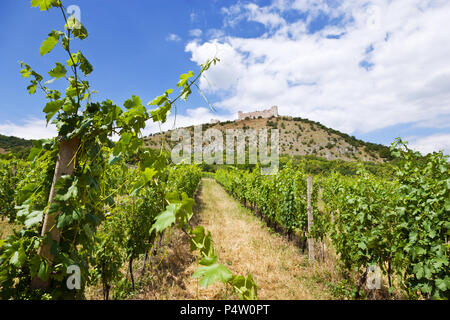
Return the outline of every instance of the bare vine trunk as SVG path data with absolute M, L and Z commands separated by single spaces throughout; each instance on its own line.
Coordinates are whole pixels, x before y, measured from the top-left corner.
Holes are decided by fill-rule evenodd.
M 74 169 L 75 169 L 76 155 L 80 142 L 80 138 L 76 137 L 66 141 L 61 141 L 53 179 L 49 197 L 49 204 L 52 204 L 56 195 L 56 183 L 59 178 L 65 175 L 73 175 Z M 44 222 L 41 233 L 41 236 L 45 236 L 49 232 L 51 240 L 56 241 L 59 245 L 60 237 L 60 232 L 56 226 L 56 218 L 59 213 L 49 215 L 48 210 L 45 214 Z M 54 257 L 51 252 L 51 248 L 52 244 L 50 240 L 47 242 L 43 241 L 38 250 L 38 254 L 48 261 L 50 265 L 53 261 Z M 47 289 L 49 285 L 49 281 L 44 281 L 36 276 L 32 280 L 32 287 L 36 289 Z
M 313 188 L 312 175 L 308 175 L 307 180 L 307 205 L 308 233 L 310 233 L 312 229 L 314 222 L 313 218 L 312 205 L 312 190 Z M 315 260 L 314 245 L 314 240 L 310 234 L 308 237 L 308 250 L 309 258 L 310 262 Z
M 133 258 L 130 258 L 129 263 L 129 271 L 132 284 L 132 289 L 134 292 L 135 288 L 135 282 L 133 272 Z

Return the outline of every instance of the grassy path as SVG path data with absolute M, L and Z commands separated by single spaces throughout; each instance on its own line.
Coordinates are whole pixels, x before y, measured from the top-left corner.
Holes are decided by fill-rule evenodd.
M 227 265 L 234 272 L 241 274 L 251 273 L 259 286 L 259 299 L 321 299 L 329 298 L 319 284 L 314 282 L 314 274 L 318 272 L 317 267 L 309 266 L 306 256 L 301 254 L 298 248 L 278 235 L 273 233 L 256 217 L 227 194 L 223 188 L 212 179 L 203 179 L 201 192 L 199 198 L 201 206 L 197 213 L 201 223 L 207 230 L 211 231 L 221 262 Z

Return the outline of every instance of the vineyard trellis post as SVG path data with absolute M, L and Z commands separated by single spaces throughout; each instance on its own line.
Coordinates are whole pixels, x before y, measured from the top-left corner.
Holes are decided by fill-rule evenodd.
M 312 175 L 308 175 L 307 180 L 307 203 L 308 235 L 308 254 L 310 262 L 315 260 L 314 247 L 314 239 L 311 234 L 311 231 L 314 224 L 312 206 L 312 198 L 313 180 Z
M 65 175 L 69 175 L 72 176 L 75 168 L 76 156 L 80 142 L 79 136 L 66 141 L 61 139 L 60 147 L 51 188 L 48 201 L 49 207 L 53 202 L 56 195 L 56 183 L 58 179 Z M 60 236 L 60 232 L 56 226 L 56 218 L 59 213 L 54 214 L 50 214 L 48 209 L 44 218 L 41 234 L 44 238 L 48 232 L 50 235 L 51 241 L 44 241 L 41 244 L 38 250 L 38 254 L 47 260 L 51 264 L 54 258 L 51 252 L 52 240 L 59 244 Z M 44 281 L 37 276 L 32 279 L 32 287 L 35 288 L 46 289 L 49 285 L 49 281 Z

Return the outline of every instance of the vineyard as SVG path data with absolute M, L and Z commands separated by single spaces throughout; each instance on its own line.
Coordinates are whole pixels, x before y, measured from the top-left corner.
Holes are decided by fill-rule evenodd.
M 388 295 L 397 288 L 404 291 L 408 298 L 449 298 L 449 238 L 450 182 L 448 158 L 441 153 L 430 154 L 425 157 L 409 149 L 400 139 L 392 146 L 392 154 L 398 159 L 395 169 L 395 177 L 376 177 L 361 167 L 355 177 L 346 177 L 337 173 L 314 177 L 314 184 L 308 187 L 307 176 L 301 166 L 295 169 L 289 164 L 274 176 L 263 176 L 258 169 L 251 172 L 234 169 L 219 169 L 214 177 L 230 194 L 263 218 L 268 224 L 291 238 L 297 236 L 300 248 L 308 247 L 310 258 L 314 259 L 314 247 L 323 248 L 324 238 L 329 238 L 347 275 L 354 274 L 357 280 L 355 297 L 359 297 L 362 284 L 366 283 L 370 266 L 378 266 L 388 279 Z M 323 251 L 319 256 L 324 257 Z
M 281 236 L 295 244 L 296 254 L 303 255 L 310 268 L 318 268 L 329 259 L 334 259 L 342 281 L 333 285 L 352 293 L 344 298 L 374 298 L 374 290 L 366 289 L 376 268 L 380 269 L 382 299 L 448 299 L 450 295 L 449 237 L 450 233 L 450 166 L 448 157 L 441 152 L 424 156 L 412 150 L 400 138 L 392 145 L 389 168 L 377 177 L 361 165 L 354 176 L 346 176 L 334 171 L 310 176 L 302 163 L 288 163 L 274 175 L 262 175 L 259 166 L 246 170 L 231 166 L 221 166 L 213 173 L 202 172 L 200 165 L 171 163 L 169 155 L 162 149 L 147 149 L 142 133 L 148 122 L 163 124 L 179 102 L 188 100 L 203 73 L 220 61 L 216 58 L 205 62 L 196 76 L 192 71 L 180 75 L 176 91 L 169 89 L 148 103 L 149 110 L 135 94 L 120 107 L 108 99 L 98 102 L 87 78 L 94 70 L 86 55 L 73 47 L 88 36 L 88 31 L 74 16 L 68 17 L 61 0 L 32 0 L 31 5 L 43 11 L 56 10 L 61 12 L 61 30 L 52 30 L 39 48 L 42 57 L 57 49 L 66 55 L 67 61 L 54 63 L 47 80 L 25 62 L 20 62 L 22 77 L 30 81 L 27 90 L 31 95 L 41 92 L 48 101 L 43 109 L 47 123 L 55 124 L 59 136 L 46 140 L 35 140 L 26 160 L 10 155 L 0 158 L 0 300 L 87 299 L 90 291 L 100 288 L 102 299 L 121 299 L 136 291 L 140 285 L 136 275 L 136 262 L 142 263 L 140 278 L 155 271 L 167 257 L 172 237 L 177 231 L 187 240 L 189 253 L 195 257 L 195 271 L 190 274 L 197 284 L 196 293 L 213 285 L 222 285 L 229 299 L 258 300 L 259 282 L 251 272 L 232 273 L 232 264 L 222 260 L 211 232 L 195 220 L 196 195 L 200 185 L 223 189 L 264 223 L 264 228 L 270 229 L 271 245 L 281 252 Z M 50 87 L 56 81 L 67 81 L 64 93 Z M 270 272 L 271 264 L 266 261 L 264 272 Z M 247 222 L 234 217 L 244 228 Z M 220 215 L 221 222 L 225 226 L 227 217 Z M 209 211 L 220 210 L 211 205 Z M 151 262 L 158 259 L 156 268 Z M 248 255 L 250 248 L 242 248 Z M 258 264 L 257 260 L 246 263 Z

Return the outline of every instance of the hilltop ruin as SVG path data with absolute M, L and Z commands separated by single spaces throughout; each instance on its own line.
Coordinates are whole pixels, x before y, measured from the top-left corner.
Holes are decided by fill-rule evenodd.
M 238 119 L 236 120 L 244 120 L 247 118 L 251 119 L 255 119 L 261 117 L 263 118 L 278 117 L 278 106 L 274 106 L 269 109 L 261 111 L 259 111 L 244 113 L 240 111 L 238 113 Z

